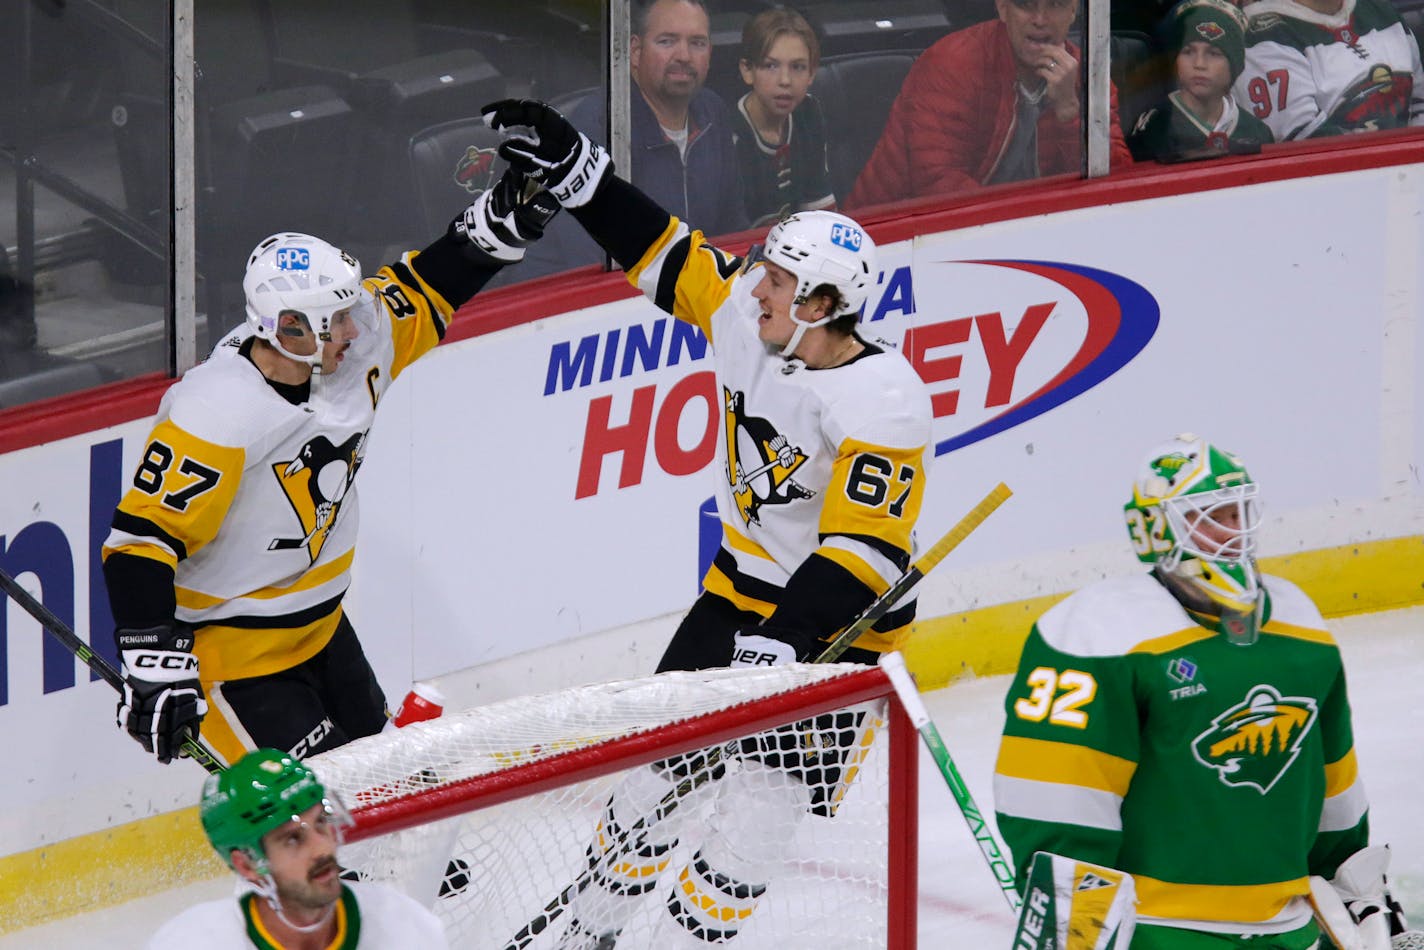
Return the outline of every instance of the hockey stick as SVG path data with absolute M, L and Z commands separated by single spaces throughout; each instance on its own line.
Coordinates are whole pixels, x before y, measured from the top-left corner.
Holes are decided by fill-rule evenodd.
M 856 640 L 890 610 L 901 597 L 939 563 L 1013 493 L 1002 481 L 992 490 L 882 594 L 861 612 L 812 662 L 818 664 L 835 662 Z M 645 815 L 624 830 L 619 840 L 601 855 L 591 856 L 589 866 L 557 895 L 504 946 L 503 950 L 523 950 L 565 911 L 574 898 L 585 890 L 593 878 L 595 870 L 611 855 L 623 854 L 640 846 L 646 835 L 645 828 L 669 815 L 694 790 L 707 782 L 722 757 L 722 748 L 708 750 L 706 762 L 686 777 L 654 806 L 652 815 Z
M 82 640 L 57 616 L 22 587 L 4 570 L 0 568 L 0 587 L 63 646 L 122 695 L 125 683 L 122 674 L 105 658 L 93 652 L 90 646 Z M 224 772 L 224 767 L 209 746 L 199 737 L 189 737 L 181 745 L 181 751 L 211 773 Z
M 1014 883 L 1015 876 L 993 831 L 983 817 L 952 759 L 898 651 L 882 654 L 878 665 L 886 672 L 906 712 L 938 766 L 1000 888 L 1012 911 L 1017 914 L 1023 905 Z
M 835 662 L 859 637 L 877 622 L 913 587 L 985 520 L 995 510 L 1012 495 L 1012 491 L 1002 482 L 996 486 L 883 593 L 859 614 L 813 661 L 817 663 Z

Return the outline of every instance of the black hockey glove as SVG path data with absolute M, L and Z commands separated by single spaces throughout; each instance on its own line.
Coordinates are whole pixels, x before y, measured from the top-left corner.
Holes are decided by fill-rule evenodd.
M 531 181 L 524 173 L 511 165 L 492 187 L 481 193 L 452 225 L 456 233 L 466 238 L 488 257 L 501 264 L 515 263 L 523 259 L 526 247 L 542 237 L 545 228 L 560 207 L 551 194 Z
M 114 636 L 121 655 L 124 690 L 117 711 L 117 722 L 160 762 L 167 763 L 181 754 L 181 744 L 188 738 L 196 738 L 207 707 L 199 680 L 199 662 L 192 652 L 193 638 L 191 628 L 177 623 L 140 629 L 120 628 Z
M 771 627 L 764 624 L 745 631 L 737 631 L 734 636 L 731 666 L 772 666 L 795 662 L 805 662 L 813 658 L 813 640 L 787 628 Z
M 575 208 L 584 205 L 595 195 L 599 185 L 613 169 L 607 150 L 593 142 L 556 110 L 541 101 L 529 99 L 505 99 L 484 106 L 481 110 L 485 123 L 506 136 L 498 150 L 500 156 L 533 179 L 545 185 L 564 208 Z

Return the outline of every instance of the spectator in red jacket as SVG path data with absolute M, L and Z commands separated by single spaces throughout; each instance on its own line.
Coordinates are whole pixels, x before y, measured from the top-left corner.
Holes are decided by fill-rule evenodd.
M 946 36 L 926 50 L 913 65 L 889 114 L 884 132 L 844 206 L 851 208 L 934 194 L 955 193 L 990 185 L 1076 171 L 1081 167 L 1081 53 L 1066 37 L 1079 9 L 1077 0 L 995 0 L 999 17 Z M 1132 162 L 1117 117 L 1116 90 L 1112 90 L 1112 165 Z

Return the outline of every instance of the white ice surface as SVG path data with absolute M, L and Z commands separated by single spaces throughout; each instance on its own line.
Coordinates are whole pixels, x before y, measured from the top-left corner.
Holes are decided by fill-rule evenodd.
M 1417 923 L 1424 923 L 1424 825 L 1415 809 L 1424 776 L 1424 707 L 1417 700 L 1424 671 L 1424 607 L 1340 619 L 1331 623 L 1344 653 L 1353 709 L 1357 758 L 1371 800 L 1373 841 L 1390 843 L 1394 855 L 1390 875 L 1394 892 Z M 1008 948 L 1013 930 L 1012 918 L 933 760 L 921 750 L 919 927 L 920 947 Z M 71 950 L 140 948 L 161 922 L 192 903 L 233 894 L 232 881 L 218 878 L 0 937 L 0 950 Z M 1002 701 L 1008 677 L 997 676 L 955 684 L 926 695 L 927 705 L 961 774 L 985 816 L 992 818 L 991 773 L 1003 720 Z

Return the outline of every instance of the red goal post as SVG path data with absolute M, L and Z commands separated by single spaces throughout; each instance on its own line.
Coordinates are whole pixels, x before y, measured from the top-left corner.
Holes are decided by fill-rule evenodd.
M 854 734 L 852 758 L 836 781 L 823 782 L 822 806 L 794 816 L 795 839 L 769 881 L 766 897 L 733 943 L 745 947 L 914 947 L 917 889 L 917 734 L 879 668 L 845 664 L 796 664 L 783 667 L 667 673 L 632 681 L 587 686 L 465 710 L 351 743 L 310 762 L 352 811 L 343 862 L 370 879 L 391 881 L 434 909 L 451 931 L 451 946 L 557 948 L 563 907 L 522 943 L 511 940 L 590 867 L 587 848 L 609 795 L 632 770 L 700 749 L 721 749 L 750 736 L 795 735 L 803 748 L 832 748 L 830 737 Z M 704 801 L 688 796 L 687 847 L 701 829 L 693 808 L 716 809 L 715 779 Z M 662 894 L 652 894 L 634 927 L 648 926 L 662 911 Z M 782 767 L 809 786 L 811 772 Z M 618 946 L 640 947 L 631 929 Z

